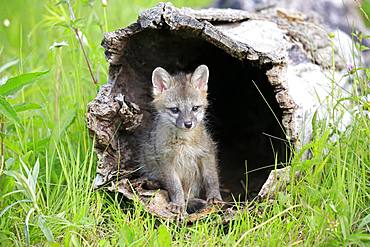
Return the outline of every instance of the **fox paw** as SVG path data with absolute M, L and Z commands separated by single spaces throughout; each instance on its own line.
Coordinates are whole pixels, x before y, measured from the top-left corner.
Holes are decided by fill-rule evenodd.
M 184 206 L 182 206 L 172 202 L 170 202 L 167 207 L 167 209 L 173 213 L 178 214 L 182 213 L 184 210 Z
M 222 199 L 216 197 L 212 197 L 207 199 L 207 204 L 210 205 L 222 206 L 224 202 L 223 201 Z

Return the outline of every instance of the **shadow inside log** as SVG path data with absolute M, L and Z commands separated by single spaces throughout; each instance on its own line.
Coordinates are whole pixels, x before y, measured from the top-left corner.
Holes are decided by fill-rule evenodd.
M 121 59 L 122 69 L 114 85 L 113 94 L 123 93 L 128 101 L 136 103 L 144 113 L 142 125 L 129 137 L 123 132 L 124 138 L 130 138 L 131 150 L 137 150 L 138 139 L 141 135 L 151 124 L 153 116 L 151 90 L 151 74 L 154 69 L 159 66 L 164 68 L 171 73 L 179 71 L 193 71 L 199 64 L 206 64 L 210 69 L 209 90 L 209 105 L 207 120 L 209 129 L 214 139 L 218 144 L 218 154 L 222 194 L 224 199 L 230 201 L 234 198 L 243 201 L 256 195 L 266 179 L 269 173 L 274 167 L 275 161 L 285 162 L 289 156 L 289 151 L 281 125 L 282 111 L 277 104 L 273 88 L 267 80 L 266 71 L 270 69 L 269 65 L 261 66 L 255 62 L 240 60 L 231 56 L 224 51 L 203 40 L 193 33 L 163 29 L 157 30 L 151 30 L 147 29 L 133 36 L 128 40 Z M 248 170 L 248 176 L 246 176 L 246 165 Z M 245 192 L 248 187 L 248 193 Z

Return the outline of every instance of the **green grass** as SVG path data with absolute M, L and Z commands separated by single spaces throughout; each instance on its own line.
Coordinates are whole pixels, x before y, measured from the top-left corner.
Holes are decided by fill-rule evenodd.
M 301 161 L 301 153 L 297 153 L 292 162 L 293 171 L 300 170 L 303 174 L 301 179 L 293 182 L 273 203 L 263 202 L 257 203 L 252 211 L 240 210 L 228 225 L 223 225 L 221 217 L 213 215 L 190 226 L 161 221 L 145 212 L 139 203 L 123 204 L 119 196 L 93 190 L 92 185 L 95 174 L 96 160 L 93 151 L 93 142 L 88 135 L 85 119 L 87 104 L 95 97 L 98 87 L 92 83 L 77 40 L 69 27 L 69 13 L 65 4 L 56 5 L 56 1 L 18 1 L 2 1 L 0 12 L 0 66 L 15 60 L 19 61 L 0 74 L 0 78 L 14 76 L 26 72 L 50 70 L 47 74 L 8 100 L 12 105 L 26 102 L 39 103 L 40 109 L 18 112 L 20 125 L 6 120 L 1 132 L 5 146 L 5 173 L 0 174 L 0 240 L 0 246 L 23 246 L 27 244 L 38 246 L 118 246 L 162 246 L 177 245 L 210 246 L 214 245 L 287 246 L 301 245 L 308 246 L 365 246 L 370 244 L 370 186 L 369 182 L 370 166 L 370 122 L 365 113 L 366 104 L 355 91 L 349 100 L 358 108 L 356 113 L 350 112 L 355 119 L 345 132 L 338 132 L 335 127 L 321 122 L 315 124 L 314 140 L 305 147 L 312 150 L 313 156 L 311 160 Z M 87 38 L 86 49 L 99 85 L 105 84 L 107 76 L 107 64 L 100 44 L 104 31 L 117 29 L 135 21 L 138 12 L 153 5 L 158 1 L 130 1 L 110 0 L 106 9 L 97 1 L 78 1 L 73 5 L 77 18 L 83 18 L 77 24 Z M 364 75 L 351 75 L 362 88 L 361 95 L 370 94 L 366 84 L 369 82 L 370 72 L 367 68 Z M 210 0 L 195 1 L 173 1 L 178 6 L 205 6 Z M 48 50 L 52 43 L 66 41 L 69 46 Z M 331 143 L 330 139 L 333 134 L 339 135 L 339 141 Z M 10 20 L 10 27 L 3 26 L 4 18 Z

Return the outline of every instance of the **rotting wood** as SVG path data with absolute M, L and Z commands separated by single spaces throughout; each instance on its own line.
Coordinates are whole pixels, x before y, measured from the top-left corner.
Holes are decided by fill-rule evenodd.
M 166 219 L 174 219 L 178 217 L 166 210 L 168 199 L 165 191 L 150 187 L 144 178 L 140 178 L 135 171 L 138 169 L 137 159 L 138 139 L 150 125 L 152 116 L 150 89 L 150 73 L 156 66 L 167 66 L 171 71 L 189 69 L 207 56 L 203 53 L 205 47 L 211 51 L 219 51 L 222 56 L 229 56 L 236 63 L 240 62 L 240 68 L 247 66 L 250 70 L 265 76 L 278 106 L 282 113 L 280 121 L 284 133 L 283 137 L 291 148 L 299 149 L 310 140 L 312 133 L 311 121 L 315 112 L 324 116 L 327 105 L 322 101 L 331 95 L 333 85 L 328 77 L 332 70 L 330 62 L 333 48 L 336 64 L 334 77 L 339 78 L 346 73 L 346 64 L 354 64 L 347 49 L 339 46 L 351 41 L 349 37 L 339 31 L 334 34 L 342 39 L 340 44 L 336 39 L 331 40 L 323 27 L 304 18 L 304 14 L 277 9 L 272 9 L 265 13 L 249 13 L 244 11 L 215 9 L 205 10 L 194 10 L 187 8 L 175 8 L 171 3 L 161 3 L 155 7 L 147 10 L 140 14 L 137 22 L 125 28 L 106 34 L 102 42 L 107 60 L 110 64 L 108 83 L 101 88 L 97 96 L 88 106 L 87 123 L 91 136 L 95 138 L 95 150 L 98 156 L 97 174 L 94 185 L 96 189 L 106 185 L 107 190 L 119 192 L 129 199 L 138 198 L 150 213 Z M 185 216 L 189 220 L 195 220 L 203 217 L 205 212 Z M 346 82 L 342 80 L 340 84 L 334 85 L 336 90 L 341 91 Z M 183 47 L 184 40 L 189 40 L 187 47 Z M 223 61 L 213 61 L 222 67 Z M 287 18 L 287 16 L 299 16 L 303 18 Z M 255 109 L 246 107 L 252 114 Z M 256 82 L 257 87 L 263 86 Z M 194 54 L 188 54 L 190 49 Z M 240 81 L 240 85 L 247 82 Z M 235 90 L 239 90 L 235 84 Z

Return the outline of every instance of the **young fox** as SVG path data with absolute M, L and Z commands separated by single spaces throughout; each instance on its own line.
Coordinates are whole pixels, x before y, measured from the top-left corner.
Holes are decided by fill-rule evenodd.
M 222 201 L 219 189 L 216 154 L 216 147 L 208 133 L 203 120 L 208 103 L 207 98 L 207 87 L 209 72 L 207 65 L 201 65 L 191 74 L 180 73 L 172 76 L 165 70 L 159 67 L 152 72 L 153 94 L 153 103 L 156 110 L 156 116 L 151 130 L 146 141 L 142 146 L 141 154 L 144 174 L 150 179 L 158 181 L 164 189 L 168 191 L 170 202 L 168 208 L 176 214 L 182 212 L 187 208 L 192 211 L 201 204 L 205 206 L 205 201 L 199 198 L 206 199 L 208 203 L 216 203 Z

